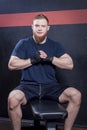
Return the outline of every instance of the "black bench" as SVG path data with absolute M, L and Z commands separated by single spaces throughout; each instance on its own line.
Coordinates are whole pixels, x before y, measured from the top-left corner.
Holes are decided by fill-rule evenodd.
M 40 126 L 40 121 L 44 121 L 45 123 L 45 129 L 48 129 L 49 125 L 48 127 L 48 123 L 57 121 L 63 119 L 61 120 L 65 120 L 65 118 L 66 118 L 68 114 L 66 110 L 62 105 L 55 101 L 47 100 L 39 100 L 41 101 L 37 100 L 34 100 L 30 102 L 31 109 L 33 114 L 34 120 L 34 124 L 35 128 L 39 126 Z M 57 128 L 56 126 L 57 130 L 58 130 L 58 126 Z M 55 125 L 57 126 L 57 124 Z

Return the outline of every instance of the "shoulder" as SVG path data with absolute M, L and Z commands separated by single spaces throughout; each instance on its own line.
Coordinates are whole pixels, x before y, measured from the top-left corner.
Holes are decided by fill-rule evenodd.
M 27 37 L 29 38 L 24 38 L 19 40 L 18 43 L 23 44 L 21 43 L 26 43 L 32 40 L 32 37 Z
M 47 38 L 48 43 L 51 45 L 51 44 L 55 47 L 63 47 L 63 45 L 58 41 L 53 40 L 49 38 Z
M 57 57 L 58 56 L 59 57 L 68 52 L 66 50 L 65 48 L 62 44 L 61 42 L 60 44 L 60 42 L 49 39 L 48 38 L 50 48 L 52 48 L 55 52 Z
M 25 46 L 29 43 L 31 43 L 32 39 L 32 37 L 27 37 L 29 38 L 25 38 L 21 39 L 18 41 L 16 46 Z

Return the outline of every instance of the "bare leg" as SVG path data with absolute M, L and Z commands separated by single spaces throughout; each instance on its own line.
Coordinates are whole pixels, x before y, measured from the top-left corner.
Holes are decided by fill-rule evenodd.
M 80 106 L 81 102 L 81 94 L 77 89 L 73 88 L 69 87 L 71 88 L 66 89 L 61 95 L 59 98 L 60 103 L 61 102 L 65 102 L 68 101 L 67 112 L 68 110 L 68 116 L 65 121 L 64 130 L 71 130 L 76 118 L 79 111 Z
M 12 124 L 13 130 L 21 130 L 21 123 L 22 113 L 21 106 L 22 104 L 26 104 L 26 102 L 27 102 L 23 92 L 22 92 L 19 90 L 15 90 L 13 91 L 9 94 L 8 101 L 8 113 L 10 118 L 12 122 Z

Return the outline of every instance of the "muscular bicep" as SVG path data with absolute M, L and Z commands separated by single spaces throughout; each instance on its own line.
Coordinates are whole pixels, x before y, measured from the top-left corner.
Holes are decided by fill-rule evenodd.
M 58 58 L 59 57 L 54 57 L 53 64 L 60 68 L 65 69 L 72 69 L 73 67 L 73 61 L 70 55 L 66 53 L 65 54 L 61 56 Z
M 16 56 L 11 56 L 8 63 L 8 68 L 10 69 L 15 66 L 13 65 L 18 62 L 20 62 L 21 59 Z
M 18 57 L 14 56 L 11 56 L 11 57 L 8 63 L 8 68 L 11 70 L 18 70 L 26 68 L 30 66 L 31 66 L 31 64 L 30 59 L 22 59 Z
M 59 59 L 63 60 L 62 59 L 73 61 L 72 60 L 72 59 L 70 55 L 66 53 L 65 54 L 59 57 Z

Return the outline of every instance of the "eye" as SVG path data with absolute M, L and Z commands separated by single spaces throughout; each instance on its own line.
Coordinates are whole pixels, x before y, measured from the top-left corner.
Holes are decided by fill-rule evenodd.
M 38 23 L 37 25 L 36 23 L 35 27 L 39 27 Z
M 46 25 L 42 25 L 43 28 L 47 26 Z

